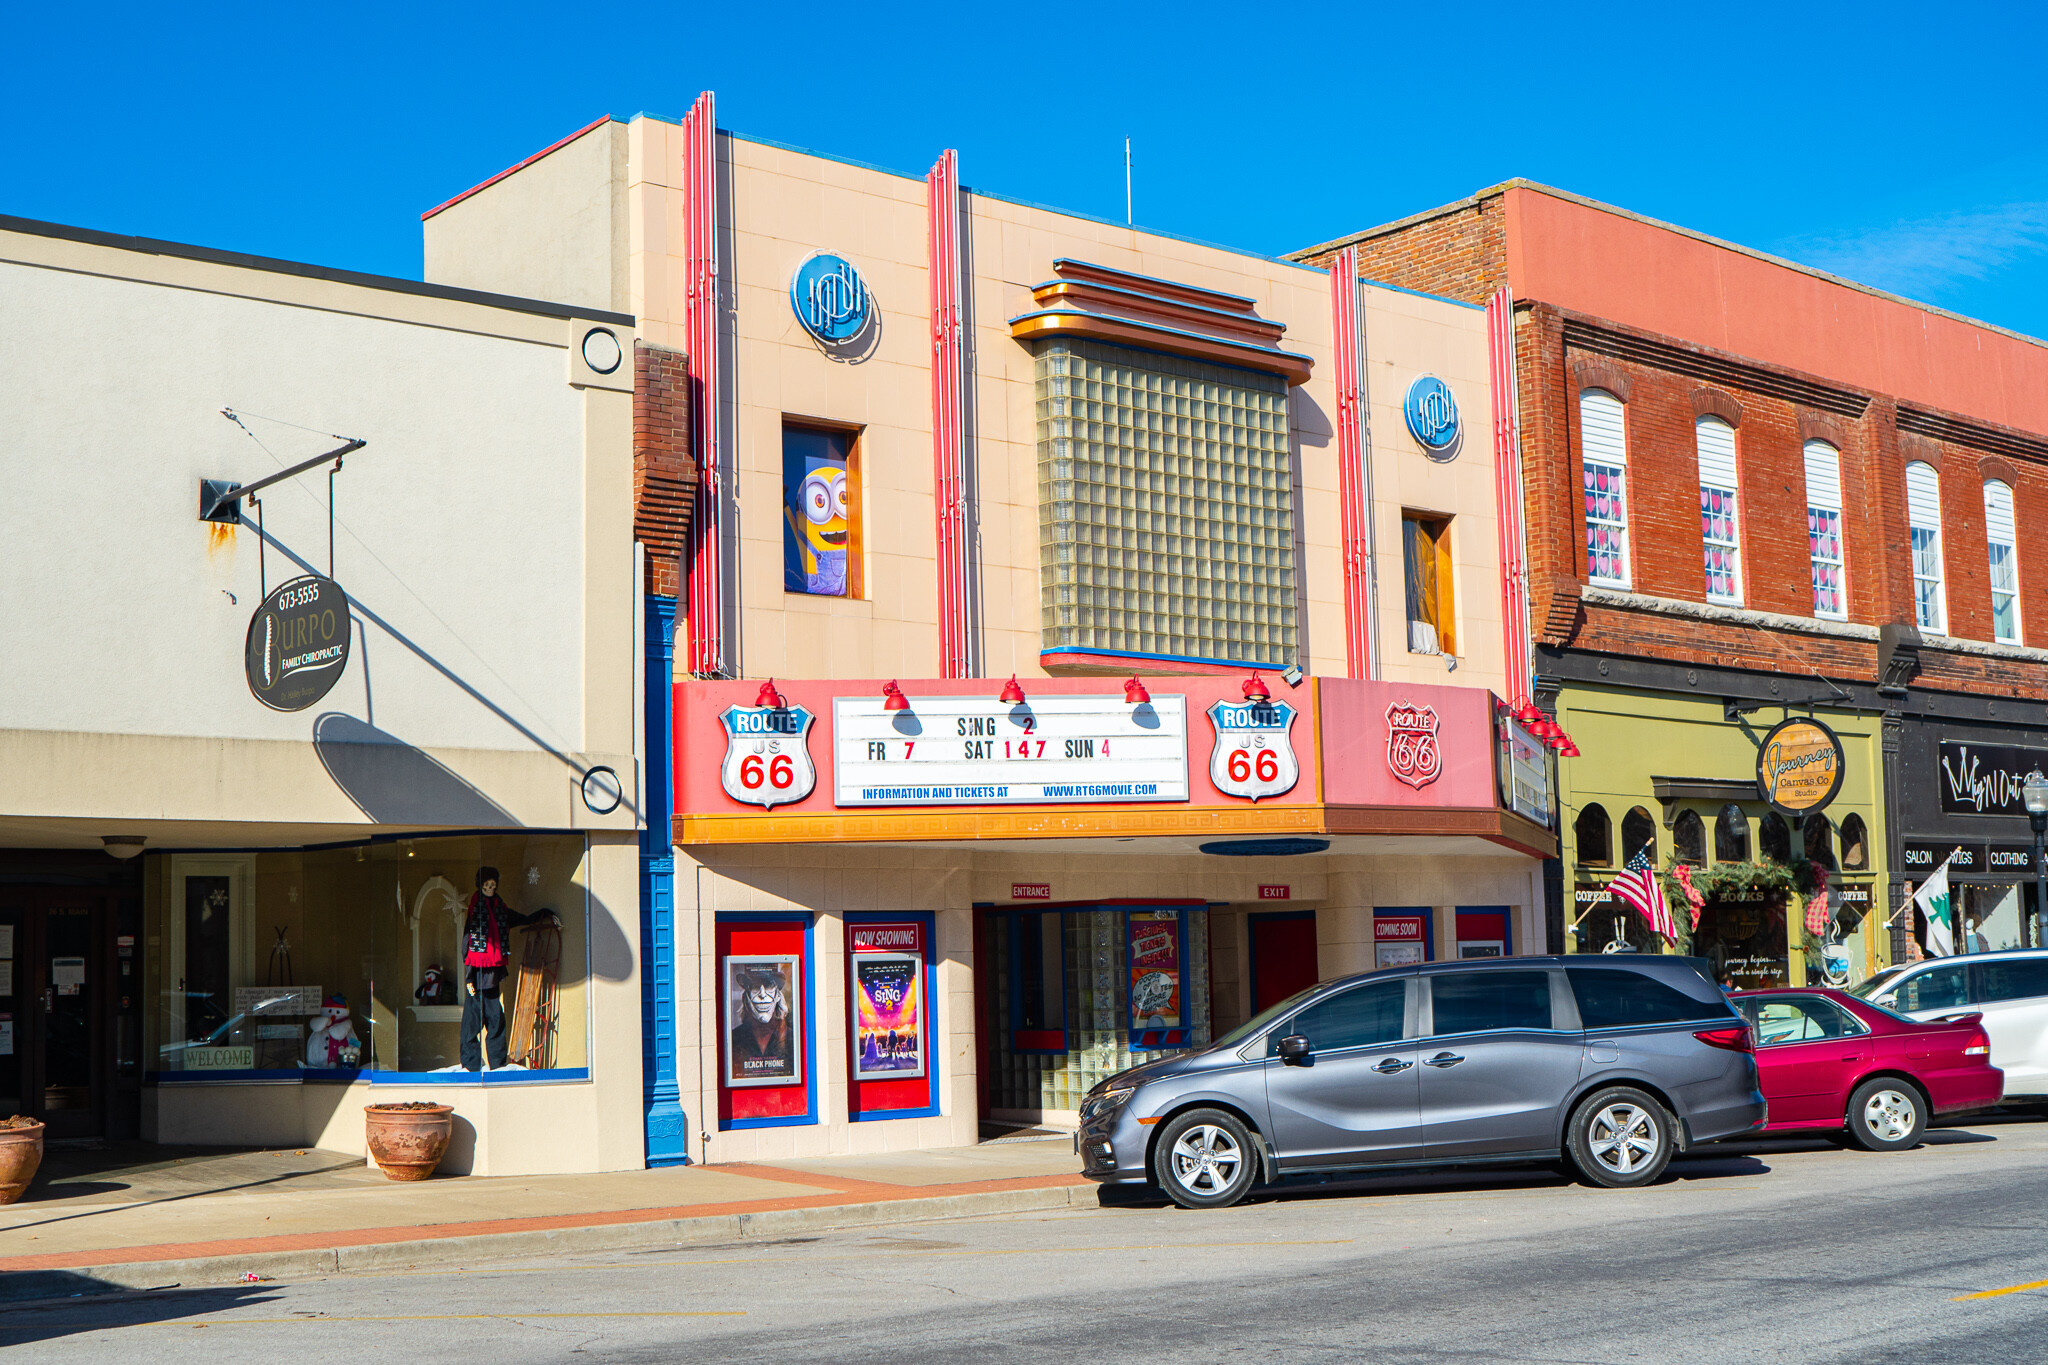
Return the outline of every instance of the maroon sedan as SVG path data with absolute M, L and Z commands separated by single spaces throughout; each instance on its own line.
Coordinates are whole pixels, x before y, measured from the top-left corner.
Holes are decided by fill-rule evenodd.
M 1915 1021 L 1834 989 L 1809 988 L 1747 991 L 1734 994 L 1730 1002 L 1750 1023 L 1755 1035 L 1761 1088 L 1768 1102 L 1768 1132 L 1843 1130 L 1859 1145 L 1871 1151 L 1901 1151 L 1917 1144 L 1928 1118 L 1987 1108 L 2000 1102 L 2003 1071 L 1990 1065 L 1988 1039 L 1978 1013 L 1960 1013 L 1930 1022 Z

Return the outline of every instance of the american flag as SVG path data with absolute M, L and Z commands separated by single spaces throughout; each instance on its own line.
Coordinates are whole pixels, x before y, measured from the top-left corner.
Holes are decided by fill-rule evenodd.
M 1670 940 L 1676 940 L 1675 924 L 1653 870 L 1648 850 L 1640 850 L 1625 863 L 1624 873 L 1613 880 L 1608 887 L 1610 893 L 1642 914 L 1655 932 Z

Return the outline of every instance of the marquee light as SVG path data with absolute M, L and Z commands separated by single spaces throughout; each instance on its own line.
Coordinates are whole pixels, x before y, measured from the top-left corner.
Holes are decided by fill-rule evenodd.
M 1270 692 L 1256 671 L 1242 683 L 1242 693 L 1245 699 L 1260 702 L 1270 701 Z
M 1002 704 L 1009 705 L 1020 705 L 1025 703 L 1026 697 L 1014 673 L 1009 679 L 1002 692 L 999 699 Z
M 786 709 L 786 700 L 775 688 L 772 676 L 762 684 L 753 705 L 759 707 L 780 710 Z
M 905 711 L 911 708 L 908 698 L 902 693 L 896 680 L 892 679 L 883 686 L 882 693 L 882 709 L 887 712 Z
M 1139 678 L 1134 675 L 1125 684 L 1124 699 L 1127 704 L 1136 705 L 1150 704 L 1151 698 L 1149 692 Z

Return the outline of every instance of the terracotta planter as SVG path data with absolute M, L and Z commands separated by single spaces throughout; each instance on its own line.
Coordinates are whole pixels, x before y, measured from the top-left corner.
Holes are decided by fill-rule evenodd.
M 39 1168 L 42 1157 L 45 1125 L 37 1123 L 18 1127 L 0 1127 L 0 1205 L 12 1204 L 21 1198 Z
M 396 1105 L 365 1105 L 366 1139 L 370 1154 L 387 1177 L 399 1181 L 422 1181 L 432 1174 L 445 1152 L 452 1133 L 452 1106 L 438 1104 L 407 1108 Z

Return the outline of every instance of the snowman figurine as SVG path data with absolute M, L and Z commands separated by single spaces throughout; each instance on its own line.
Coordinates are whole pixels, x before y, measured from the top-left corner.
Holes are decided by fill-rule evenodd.
M 361 1048 L 350 1019 L 350 1012 L 344 996 L 336 994 L 327 997 L 319 1018 L 312 1026 L 307 1044 L 306 1063 L 309 1067 L 326 1069 L 356 1066 L 360 1059 Z

